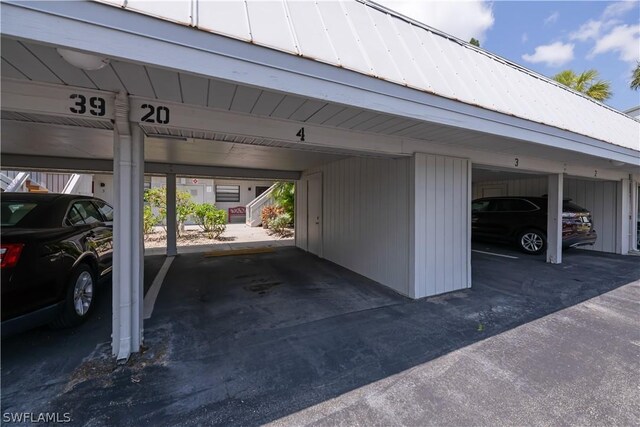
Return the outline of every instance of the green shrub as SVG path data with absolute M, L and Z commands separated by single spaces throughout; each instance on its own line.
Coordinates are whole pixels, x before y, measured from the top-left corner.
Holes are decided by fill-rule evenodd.
M 158 224 L 158 217 L 153 214 L 152 206 L 146 204 L 143 209 L 143 231 L 144 235 L 147 235 L 153 231 L 153 227 Z
M 282 235 L 286 234 L 287 228 L 292 222 L 292 219 L 290 213 L 281 213 L 274 218 L 269 221 L 269 228 L 276 233 Z
M 184 224 L 194 212 L 195 204 L 192 202 L 190 193 L 186 191 L 177 191 L 176 196 L 176 219 L 178 236 L 184 227 Z M 144 193 L 144 201 L 148 203 L 153 208 L 157 209 L 158 213 L 156 223 L 160 223 L 166 219 L 166 187 L 155 187 L 157 188 L 146 189 Z
M 196 222 L 207 235 L 209 238 L 216 239 L 226 230 L 227 218 L 227 211 L 217 208 L 213 205 L 204 203 L 195 205 L 194 210 L 194 218 Z
M 294 183 L 290 182 L 276 182 L 272 195 L 276 206 L 283 208 L 285 213 L 289 214 L 291 219 L 291 223 L 292 225 L 294 220 L 295 202 L 295 187 Z

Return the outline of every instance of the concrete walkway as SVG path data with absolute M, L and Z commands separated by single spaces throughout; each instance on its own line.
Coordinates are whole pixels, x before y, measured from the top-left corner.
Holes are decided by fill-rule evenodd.
M 278 247 L 295 246 L 295 241 L 293 236 L 283 238 L 274 234 L 269 233 L 269 231 L 260 227 L 250 227 L 244 224 L 228 224 L 225 232 L 220 241 L 212 240 L 207 244 L 178 245 L 178 253 L 183 254 L 222 250 L 243 249 L 262 247 Z M 161 255 L 166 253 L 166 246 L 160 247 L 145 248 L 145 255 Z M 198 226 L 186 226 L 186 230 L 197 230 Z

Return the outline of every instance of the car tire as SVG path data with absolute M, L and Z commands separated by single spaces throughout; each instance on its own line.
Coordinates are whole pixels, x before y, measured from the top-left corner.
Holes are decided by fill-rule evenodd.
M 517 244 L 520 250 L 526 254 L 537 255 L 542 254 L 546 250 L 547 242 L 545 233 L 535 229 L 528 229 L 523 231 L 518 235 L 517 240 Z
M 51 327 L 55 329 L 68 328 L 80 325 L 88 318 L 92 311 L 95 304 L 96 276 L 90 266 L 83 263 L 76 267 L 72 274 L 67 285 L 63 309 L 58 318 L 51 323 Z

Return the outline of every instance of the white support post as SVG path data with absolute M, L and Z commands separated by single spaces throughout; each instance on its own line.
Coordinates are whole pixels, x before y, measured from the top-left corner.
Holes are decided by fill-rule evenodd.
M 640 218 L 640 182 L 634 178 L 631 181 L 631 205 L 630 209 L 631 213 L 631 231 L 630 250 L 639 251 L 640 249 L 640 243 L 638 237 L 639 230 L 638 229 L 638 221 Z
M 177 234 L 176 207 L 176 173 L 170 173 L 166 175 L 166 215 L 167 237 L 167 248 L 166 252 L 167 256 L 173 256 L 177 255 L 177 247 L 176 238 Z
M 130 124 L 126 121 L 128 116 L 128 98 L 121 94 L 116 100 L 116 117 L 114 135 L 114 188 L 115 196 L 113 271 L 113 314 L 112 353 L 119 359 L 126 359 L 134 352 L 138 352 L 142 343 L 143 333 L 143 229 L 144 145 L 144 135 L 141 128 L 136 124 Z
M 631 223 L 632 219 L 631 200 L 631 193 L 630 189 L 631 181 L 628 179 L 623 179 L 617 183 L 618 190 L 617 193 L 617 209 L 616 228 L 618 231 L 618 235 L 616 239 L 616 253 L 621 254 L 628 254 L 632 242 L 630 234 L 633 227 Z
M 547 243 L 546 262 L 554 264 L 562 264 L 562 218 L 563 196 L 563 174 L 553 174 L 548 176 L 548 204 L 547 227 Z

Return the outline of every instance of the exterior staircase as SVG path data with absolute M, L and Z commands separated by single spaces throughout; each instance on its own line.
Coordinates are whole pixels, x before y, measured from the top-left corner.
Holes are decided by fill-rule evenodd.
M 262 207 L 273 204 L 274 202 L 272 195 L 275 187 L 275 183 L 259 196 L 246 205 L 246 225 L 251 227 L 255 227 L 260 226 L 261 222 L 261 217 Z

